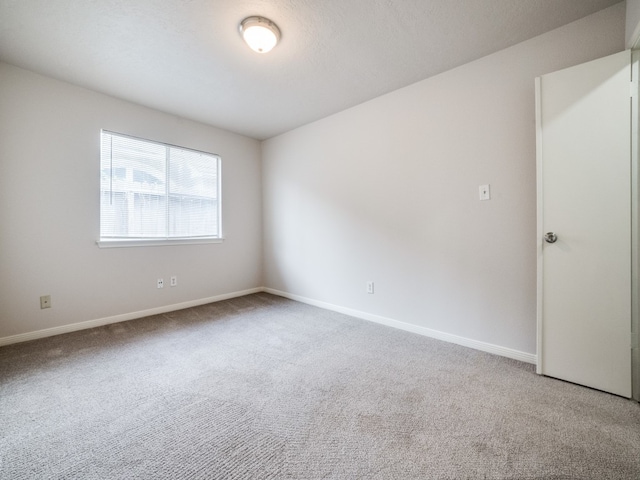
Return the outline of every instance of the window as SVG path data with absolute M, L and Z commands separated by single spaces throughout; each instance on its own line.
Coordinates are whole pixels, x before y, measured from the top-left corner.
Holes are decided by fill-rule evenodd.
M 100 246 L 118 246 L 207 242 L 221 240 L 220 177 L 220 157 L 216 155 L 114 133 L 102 130 L 101 134 L 100 223 Z

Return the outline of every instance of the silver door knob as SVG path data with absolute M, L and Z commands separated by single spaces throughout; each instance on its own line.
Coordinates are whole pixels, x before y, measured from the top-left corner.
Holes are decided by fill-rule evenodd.
M 558 240 L 558 236 L 553 232 L 549 232 L 545 234 L 544 239 L 547 243 L 554 243 Z

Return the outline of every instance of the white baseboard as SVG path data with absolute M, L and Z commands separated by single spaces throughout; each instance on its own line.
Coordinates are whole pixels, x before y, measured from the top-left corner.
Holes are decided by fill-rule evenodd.
M 255 293 L 265 292 L 329 310 L 429 337 L 532 364 L 537 364 L 536 355 L 431 329 L 376 315 L 308 298 L 269 288 L 259 287 L 250 289 L 144 310 L 102 318 L 0 338 L 0 346 L 8 345 L 101 326 L 169 312 L 243 296 Z
M 233 298 L 265 291 L 261 286 L 256 288 L 224 294 L 160 307 L 97 319 L 56 327 L 0 338 L 0 346 L 9 345 L 52 336 L 96 327 L 130 320 L 165 313 Z
M 366 320 L 440 340 L 509 358 L 532 364 L 537 364 L 537 358 L 535 354 L 528 353 L 512 349 L 435 330 L 364 312 L 331 304 L 324 302 L 277 290 L 265 287 L 262 291 L 325 309 L 334 311 L 358 318 Z

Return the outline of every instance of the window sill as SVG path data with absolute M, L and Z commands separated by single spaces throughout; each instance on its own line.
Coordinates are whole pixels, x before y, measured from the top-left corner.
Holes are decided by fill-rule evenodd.
M 196 244 L 205 244 L 222 243 L 224 239 L 222 238 L 210 237 L 203 237 L 201 238 L 188 238 L 156 239 L 102 239 L 95 242 L 99 248 L 137 247 L 160 246 L 170 246 Z

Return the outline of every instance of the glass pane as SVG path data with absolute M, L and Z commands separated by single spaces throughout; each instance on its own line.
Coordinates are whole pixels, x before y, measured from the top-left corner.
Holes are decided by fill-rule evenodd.
M 103 132 L 102 137 L 101 162 L 101 237 L 166 237 L 166 146 L 159 144 Z
M 208 154 L 176 148 L 170 148 L 170 175 L 169 232 L 171 237 L 214 236 L 219 236 L 217 191 L 218 187 L 218 157 Z

